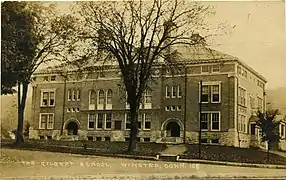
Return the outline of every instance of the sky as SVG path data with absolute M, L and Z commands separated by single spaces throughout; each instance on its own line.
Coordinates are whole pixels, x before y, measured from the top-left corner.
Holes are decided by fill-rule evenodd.
M 285 11 L 286 5 L 282 0 L 273 0 L 271 1 L 203 1 L 202 3 L 213 6 L 216 13 L 213 17 L 209 18 L 208 20 L 211 25 L 215 25 L 221 22 L 226 22 L 231 29 L 228 33 L 218 37 L 215 37 L 215 42 L 212 42 L 212 48 L 237 57 L 253 68 L 268 80 L 267 87 L 269 89 L 275 89 L 281 87 L 286 87 L 286 15 Z M 59 3 L 58 7 L 62 9 L 66 7 L 65 3 Z

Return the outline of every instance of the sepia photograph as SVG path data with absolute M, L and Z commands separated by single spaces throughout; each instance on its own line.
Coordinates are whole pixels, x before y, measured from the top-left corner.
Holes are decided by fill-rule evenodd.
M 98 0 L 96 1 L 1 1 L 1 97 L 0 110 L 1 118 L 0 179 L 7 180 L 35 180 L 128 179 L 249 179 L 286 179 L 286 4 L 284 0 L 256 1 L 244 0 L 238 1 L 168 0 Z

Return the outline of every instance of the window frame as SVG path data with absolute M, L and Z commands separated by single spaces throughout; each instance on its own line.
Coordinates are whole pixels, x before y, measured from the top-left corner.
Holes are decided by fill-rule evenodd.
M 173 85 L 172 87 L 171 96 L 172 98 L 176 98 L 177 96 L 177 90 L 176 86 Z M 174 94 L 175 92 L 175 96 Z
M 166 98 L 170 98 L 171 97 L 170 94 L 171 96 L 171 91 L 168 91 L 171 89 L 169 87 L 171 86 L 167 85 L 166 84 L 165 91 L 165 96 Z
M 214 73 L 220 73 L 221 68 L 220 65 L 221 64 L 215 64 L 211 66 L 211 72 Z M 214 69 L 214 66 L 218 66 L 217 69 L 219 71 L 214 71 L 215 67 Z
M 127 117 L 131 115 L 129 114 L 131 113 L 125 113 L 125 119 L 124 123 L 125 121 L 124 126 L 124 130 L 131 130 L 131 128 L 130 128 L 127 128 L 127 121 L 128 123 L 129 124 L 130 124 L 130 127 L 131 127 L 131 117 L 130 117 L 130 121 L 129 122 L 126 120 L 129 118 Z
M 179 84 L 177 87 L 177 98 L 182 98 L 181 86 Z
M 79 88 L 76 92 L 76 100 L 79 101 L 80 101 L 81 97 L 80 96 L 80 92 Z
M 208 74 L 209 72 L 209 68 L 210 70 L 209 65 L 201 65 L 201 74 Z M 207 67 L 207 71 L 203 71 L 204 66 L 205 67 Z
M 210 120 L 211 122 L 211 131 L 220 131 L 221 129 L 221 115 L 219 111 L 213 111 L 210 113 L 211 115 L 210 119 L 211 118 Z M 218 114 L 218 129 L 213 129 L 213 114 Z
M 143 127 L 143 130 L 151 130 L 151 127 L 152 115 L 151 113 L 144 113 Z M 150 128 L 146 128 L 146 122 L 149 122 L 150 124 Z M 149 114 L 150 118 L 148 119 L 146 118 L 146 114 Z
M 40 107 L 55 107 L 56 99 L 56 89 L 41 89 L 41 96 Z M 48 93 L 47 105 L 43 105 L 43 97 L 44 93 Z M 54 97 L 53 101 L 54 99 L 53 105 L 50 105 L 51 101 L 50 93 L 54 93 Z
M 219 84 L 217 85 L 210 85 L 211 87 L 211 103 L 221 103 L 221 85 Z M 214 91 L 213 93 L 214 86 L 218 86 L 218 95 L 219 97 L 218 101 L 213 101 L 213 99 Z
M 54 117 L 55 119 L 54 113 L 40 113 L 39 116 L 39 129 L 44 129 L 50 130 L 54 129 Z M 41 124 L 42 126 L 42 115 L 45 115 L 46 117 L 45 126 L 46 127 L 42 128 Z M 48 128 L 49 120 L 49 118 L 52 114 L 53 119 L 52 117 L 52 125 L 53 123 L 52 128 Z
M 209 121 L 210 117 L 210 113 L 208 112 L 203 111 L 202 113 L 201 111 L 201 115 L 199 112 L 199 118 L 200 122 L 199 120 L 200 127 L 202 131 L 209 131 L 209 123 L 210 119 Z M 202 117 L 202 114 L 206 114 L 207 118 L 207 122 L 206 120 L 207 125 L 207 129 L 202 129 L 202 124 L 201 126 L 202 120 L 204 118 L 200 118 Z
M 111 130 L 112 128 L 112 117 L 113 117 L 112 113 L 106 113 L 105 116 L 105 121 L 104 125 L 105 123 L 104 128 L 106 130 Z M 111 115 L 110 120 L 111 121 L 107 121 L 108 114 L 109 115 Z M 107 122 L 110 122 L 110 128 L 107 128 Z
M 90 113 L 89 115 L 88 113 L 88 118 L 87 129 L 90 130 L 94 130 L 95 128 L 96 118 L 96 114 Z M 91 123 L 92 121 L 89 120 L 91 120 L 90 116 L 91 118 L 91 114 L 94 118 L 93 119 L 93 128 L 90 128 L 90 121 Z
M 96 129 L 97 130 L 103 130 L 104 129 L 105 115 L 104 113 L 97 113 L 96 118 L 96 127 L 95 125 Z M 102 127 L 98 127 L 99 119 L 99 115 L 102 115 L 101 126 Z

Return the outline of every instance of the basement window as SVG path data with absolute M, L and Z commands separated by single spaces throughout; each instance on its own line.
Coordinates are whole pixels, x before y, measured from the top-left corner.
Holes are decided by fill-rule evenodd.
M 201 143 L 206 144 L 207 144 L 207 139 L 205 138 L 203 139 L 201 139 Z
M 102 141 L 102 137 L 96 137 L 96 141 Z
M 44 136 L 40 136 L 40 140 L 44 140 L 46 138 Z
M 52 136 L 47 136 L 47 140 L 52 140 Z
M 144 138 L 144 142 L 150 142 L 150 138 Z
M 105 141 L 110 141 L 110 137 L 105 137 Z
M 219 143 L 219 139 L 211 139 L 211 144 L 218 144 Z
M 88 141 L 93 141 L 93 137 L 91 136 L 89 136 L 87 137 Z

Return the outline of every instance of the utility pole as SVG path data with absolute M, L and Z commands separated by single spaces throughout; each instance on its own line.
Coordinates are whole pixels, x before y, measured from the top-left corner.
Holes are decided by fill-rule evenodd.
M 187 114 L 187 68 L 185 64 L 185 74 L 184 81 L 185 79 L 184 90 L 185 88 L 184 93 L 184 144 L 186 144 L 186 126 L 187 116 L 186 118 Z
M 199 159 L 201 159 L 201 124 L 202 110 L 202 79 L 200 82 L 200 94 L 199 109 Z

